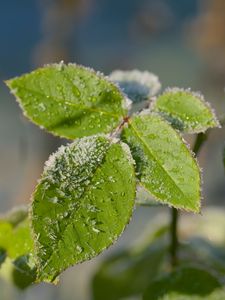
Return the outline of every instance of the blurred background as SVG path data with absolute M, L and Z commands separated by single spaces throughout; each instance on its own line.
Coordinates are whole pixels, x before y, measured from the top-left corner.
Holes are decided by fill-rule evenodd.
M 23 0 L 0 0 L 0 167 L 0 212 L 5 212 L 15 205 L 29 202 L 30 196 L 42 171 L 44 161 L 48 158 L 49 154 L 66 141 L 51 136 L 27 121 L 23 116 L 15 100 L 4 85 L 3 80 L 22 74 L 46 63 L 64 61 L 77 63 L 92 67 L 107 74 L 116 69 L 134 69 L 147 70 L 159 75 L 163 88 L 175 86 L 200 90 L 215 109 L 221 119 L 225 114 L 225 0 L 191 0 L 187 1 L 173 0 Z M 137 208 L 134 213 L 134 217 L 119 242 L 97 258 L 89 262 L 73 267 L 62 274 L 60 284 L 56 287 L 45 284 L 30 287 L 23 293 L 0 279 L 0 299 L 35 299 L 66 299 L 82 300 L 91 299 L 90 280 L 102 258 L 122 247 L 129 247 L 151 222 L 153 216 L 162 211 L 157 208 Z M 222 160 L 222 151 L 225 139 L 225 129 L 212 130 L 207 142 L 202 150 L 200 158 L 200 166 L 204 169 L 203 180 L 204 206 L 224 206 L 225 182 Z

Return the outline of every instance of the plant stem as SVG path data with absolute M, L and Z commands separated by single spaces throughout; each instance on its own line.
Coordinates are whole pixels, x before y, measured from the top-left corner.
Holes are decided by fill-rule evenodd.
M 179 216 L 178 211 L 176 208 L 172 208 L 171 211 L 171 263 L 172 267 L 175 267 L 177 264 L 177 258 L 178 240 L 177 228 L 178 218 Z
M 195 143 L 193 147 L 193 151 L 195 154 L 197 156 L 202 146 L 207 139 L 208 137 L 207 133 L 199 133 L 196 138 Z
M 171 211 L 171 227 L 170 231 L 171 235 L 171 244 L 170 248 L 171 262 L 171 266 L 174 267 L 177 265 L 178 260 L 177 255 L 179 244 L 177 230 L 179 217 L 179 213 L 177 209 L 176 208 L 172 208 Z M 193 153 L 194 151 L 196 158 L 199 153 L 200 150 L 204 143 L 207 139 L 208 138 L 208 134 L 204 133 L 199 133 L 196 138 L 193 148 Z

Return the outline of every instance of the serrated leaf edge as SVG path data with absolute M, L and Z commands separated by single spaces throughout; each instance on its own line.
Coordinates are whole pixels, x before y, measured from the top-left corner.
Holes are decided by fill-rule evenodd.
M 147 191 L 155 200 L 161 202 L 159 203 L 164 203 L 168 205 L 169 207 L 173 207 L 187 212 L 192 212 L 196 214 L 201 214 L 201 203 L 203 198 L 202 195 L 202 188 L 201 188 L 203 180 L 202 177 L 202 171 L 199 165 L 198 161 L 193 152 L 190 148 L 189 144 L 187 143 L 181 135 L 179 131 L 173 128 L 169 122 L 157 114 L 157 113 L 154 112 L 150 114 L 156 115 L 163 121 L 167 123 L 175 132 L 177 136 L 183 143 L 186 147 L 189 152 L 199 171 L 199 187 L 200 185 L 199 193 L 199 197 L 198 206 L 196 210 L 189 209 L 185 207 L 182 205 L 171 205 L 167 200 L 163 200 L 163 201 L 154 195 L 149 191 L 147 189 Z M 140 180 L 138 180 L 138 184 L 142 186 L 142 187 L 146 189 L 144 185 L 142 184 Z M 135 117 L 142 116 L 142 112 L 138 114 L 135 114 Z M 128 125 L 130 125 L 130 119 L 128 122 Z
M 157 97 L 152 97 L 152 100 L 149 105 L 149 111 L 154 112 L 158 114 L 165 119 L 165 117 L 163 117 L 163 113 L 168 116 L 173 117 L 169 112 L 162 112 L 156 109 L 155 108 L 156 103 L 158 98 L 168 93 L 170 93 L 174 94 L 180 92 L 186 93 L 197 98 L 197 99 L 201 101 L 201 103 L 205 105 L 205 106 L 212 115 L 215 126 L 209 126 L 206 128 L 199 126 L 195 129 L 192 127 L 187 128 L 183 131 L 180 132 L 184 132 L 188 134 L 203 133 L 207 131 L 208 129 L 213 128 L 221 128 L 221 125 L 216 115 L 215 110 L 211 105 L 210 103 L 206 101 L 202 93 L 200 92 L 195 92 L 190 89 L 192 88 L 183 89 L 185 88 L 173 87 L 169 87 L 164 90 L 164 92 Z M 176 120 L 177 119 L 182 123 L 184 122 L 177 116 L 176 116 Z
M 32 226 L 32 214 L 33 216 L 32 209 L 32 205 L 34 197 L 34 193 L 35 194 L 41 180 L 42 179 L 39 179 L 34 191 L 33 192 L 31 196 L 31 200 L 29 205 L 28 214 L 28 218 L 31 231 L 31 235 L 33 239 L 34 243 L 34 258 L 35 264 L 37 267 L 37 277 L 35 281 L 35 283 L 45 282 L 57 285 L 59 281 L 59 277 L 61 273 L 62 273 L 67 269 L 75 265 L 80 264 L 86 261 L 93 259 L 92 255 L 88 258 L 84 260 L 79 261 L 68 267 L 66 267 L 58 274 L 56 276 L 53 280 L 43 279 L 38 276 L 39 272 L 41 271 L 41 267 L 40 262 L 37 255 L 36 255 L 38 247 L 36 243 L 38 241 L 37 236 Z M 133 207 L 128 220 L 126 224 L 124 226 L 120 234 L 119 234 L 115 240 L 113 240 L 111 244 L 103 248 L 98 254 L 93 257 L 95 257 L 99 256 L 103 251 L 114 245 L 123 233 L 126 228 L 130 222 L 135 208 L 136 191 L 136 187 L 135 190 L 133 197 Z M 120 144 L 127 156 L 128 160 L 130 161 L 130 157 L 129 158 L 128 155 L 128 150 L 129 146 L 121 141 L 119 144 Z M 134 165 L 135 164 L 132 164 L 133 168 L 133 175 L 135 179 L 136 177 Z M 111 140 L 111 144 L 115 143 L 115 141 Z M 43 175 L 45 171 L 45 166 L 42 173 Z M 98 134 L 102 136 L 104 134 Z M 124 146 L 126 149 L 127 150 L 124 150 Z M 57 150 L 55 153 L 59 152 Z M 130 151 L 130 155 L 131 157 L 131 153 Z M 125 146 L 124 145 L 121 144 L 125 144 Z
M 23 115 L 30 121 L 32 122 L 41 129 L 48 133 L 52 134 L 54 136 L 71 140 L 74 140 L 74 138 L 69 138 L 61 133 L 60 135 L 41 125 L 36 122 L 33 118 L 34 117 L 28 116 L 28 115 L 24 109 L 21 99 L 16 94 L 16 93 L 11 86 L 12 81 L 18 79 L 23 76 L 28 76 L 38 71 L 39 70 L 45 69 L 46 67 L 50 67 L 61 68 L 65 65 L 66 66 L 71 66 L 78 67 L 78 68 L 86 70 L 95 75 L 101 79 L 107 81 L 112 87 L 116 89 L 119 94 L 121 95 L 122 101 L 123 116 L 122 117 L 119 115 L 115 114 L 111 114 L 107 112 L 95 110 L 90 108 L 91 107 L 82 107 L 82 109 L 87 110 L 93 111 L 109 115 L 118 118 L 118 123 L 110 132 L 107 130 L 103 133 L 109 133 L 113 130 L 119 125 L 122 120 L 126 116 L 128 112 L 127 101 L 127 97 L 122 91 L 117 84 L 116 84 L 106 76 L 104 74 L 89 67 L 86 67 L 78 64 L 72 63 L 64 64 L 62 60 L 60 63 L 46 64 L 44 66 L 34 70 L 28 73 L 25 73 L 20 76 L 17 76 L 11 79 L 3 81 L 10 90 L 10 93 L 13 94 L 22 111 Z M 71 105 L 76 107 L 77 106 L 74 102 L 68 105 Z M 69 102 L 71 101 L 66 101 Z M 78 138 L 80 137 L 75 137 Z

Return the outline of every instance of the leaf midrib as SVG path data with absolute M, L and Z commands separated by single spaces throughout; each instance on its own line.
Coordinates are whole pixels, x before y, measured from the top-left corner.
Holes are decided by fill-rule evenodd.
M 115 118 L 120 118 L 122 114 L 121 115 L 112 113 L 107 111 L 95 109 L 95 108 L 89 106 L 79 105 L 68 100 L 58 98 L 51 95 L 48 95 L 48 98 L 45 94 L 35 90 L 27 88 L 28 87 L 21 87 L 20 85 L 19 89 L 27 91 L 45 98 L 50 99 L 59 103 L 66 104 L 69 106 L 72 106 L 78 108 L 82 110 L 88 110 L 90 111 L 99 113 L 100 115 L 103 114 L 108 115 Z M 21 104 L 25 104 L 21 101 L 20 100 Z M 17 96 L 17 93 L 15 93 L 15 96 Z M 121 110 L 122 112 L 122 107 Z
M 186 200 L 191 204 L 189 200 L 184 193 L 171 176 L 166 169 L 165 169 L 152 152 L 149 146 L 145 141 L 140 135 L 138 131 L 135 127 L 130 121 L 129 123 L 130 127 L 131 127 L 136 135 L 139 139 L 144 145 L 145 147 L 153 158 L 157 163 L 159 166 L 165 173 L 170 180 L 175 186 L 178 191 L 184 196 L 184 200 Z

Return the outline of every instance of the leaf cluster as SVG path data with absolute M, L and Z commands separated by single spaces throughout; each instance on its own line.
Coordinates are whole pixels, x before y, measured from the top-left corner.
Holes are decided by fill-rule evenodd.
M 200 94 L 177 88 L 166 89 L 161 95 L 157 96 L 161 85 L 155 75 L 147 72 L 133 71 L 115 71 L 108 78 L 93 70 L 79 65 L 59 63 L 43 67 L 25 75 L 6 81 L 7 85 L 15 96 L 26 117 L 42 128 L 55 135 L 72 140 L 67 146 L 63 146 L 49 158 L 45 165 L 43 173 L 33 194 L 28 220 L 15 224 L 8 222 L 1 223 L 3 235 L 9 234 L 14 242 L 14 250 L 5 238 L 0 239 L 0 246 L 13 260 L 31 254 L 35 264 L 35 281 L 56 282 L 59 274 L 68 267 L 96 256 L 116 241 L 130 220 L 137 198 L 137 190 L 142 189 L 156 201 L 180 209 L 197 213 L 200 211 L 201 189 L 201 179 L 200 170 L 196 159 L 181 134 L 205 132 L 207 129 L 220 126 L 213 111 Z M 147 249 L 141 258 L 144 267 L 150 255 L 156 258 L 149 264 L 149 269 L 158 269 L 158 258 L 165 254 L 165 250 Z M 27 235 L 24 239 L 29 239 L 29 247 L 25 249 L 19 245 L 15 247 L 20 235 Z M 134 273 L 139 272 L 139 265 L 136 269 L 136 256 L 131 256 Z M 30 237 L 24 226 L 29 222 L 31 230 Z M 136 289 L 135 282 L 131 288 Z M 34 244 L 31 248 L 31 240 Z

